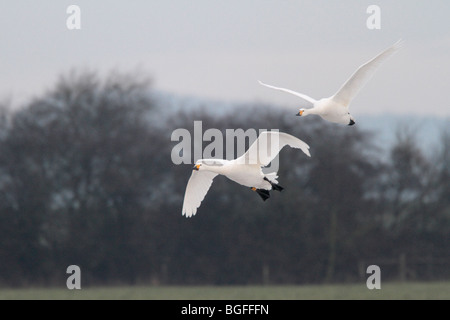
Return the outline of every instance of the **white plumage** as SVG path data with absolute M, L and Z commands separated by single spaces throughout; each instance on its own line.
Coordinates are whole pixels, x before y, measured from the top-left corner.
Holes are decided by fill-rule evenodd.
M 359 91 L 373 75 L 377 69 L 381 64 L 401 47 L 402 41 L 400 40 L 392 46 L 385 50 L 365 64 L 361 65 L 332 97 L 316 100 L 304 94 L 296 92 L 292 90 L 268 85 L 259 81 L 260 84 L 267 87 L 292 94 L 302 99 L 306 107 L 312 106 L 312 108 L 307 109 L 301 108 L 297 116 L 305 116 L 311 114 L 315 114 L 320 116 L 324 119 L 331 122 L 348 125 L 352 125 L 356 122 L 349 112 L 349 105 Z
M 278 186 L 277 178 L 277 173 L 273 172 L 268 174 L 263 173 L 262 168 L 270 164 L 284 146 L 288 145 L 293 148 L 300 148 L 306 155 L 310 156 L 309 147 L 305 142 L 291 135 L 284 133 L 267 131 L 261 133 L 257 140 L 251 145 L 245 154 L 238 158 L 233 160 L 213 159 L 201 159 L 197 161 L 186 188 L 182 211 L 182 214 L 190 217 L 196 214 L 197 210 L 207 193 L 212 184 L 214 178 L 219 174 L 223 175 L 240 184 L 251 188 L 259 194 L 265 201 L 269 196 L 268 190 L 274 189 L 281 191 L 282 187 Z

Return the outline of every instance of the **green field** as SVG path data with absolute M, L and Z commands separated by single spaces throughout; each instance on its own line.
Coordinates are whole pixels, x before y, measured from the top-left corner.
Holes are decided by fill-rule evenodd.
M 190 299 L 239 300 L 264 300 L 268 299 L 277 300 L 328 299 L 441 299 L 450 300 L 450 282 L 422 282 L 420 283 L 390 283 L 382 284 L 381 290 L 368 290 L 364 284 L 340 285 L 282 286 L 224 286 L 220 287 L 206 286 L 174 286 L 122 287 L 95 287 L 78 290 L 40 288 L 20 289 L 0 289 L 0 299 L 28 299 L 32 300 L 39 299 L 85 299 L 89 300 L 110 299 L 133 300 L 144 299 L 155 300 L 159 299 L 168 300 Z

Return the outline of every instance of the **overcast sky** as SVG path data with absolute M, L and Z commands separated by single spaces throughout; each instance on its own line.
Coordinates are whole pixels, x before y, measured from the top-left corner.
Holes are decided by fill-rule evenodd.
M 143 69 L 151 75 L 156 89 L 176 94 L 231 101 L 281 104 L 293 108 L 298 107 L 296 97 L 259 86 L 257 80 L 292 89 L 319 98 L 332 95 L 353 72 L 357 67 L 400 39 L 405 39 L 404 47 L 384 64 L 352 103 L 352 114 L 404 113 L 450 117 L 450 103 L 447 97 L 450 90 L 450 0 L 413 1 L 372 1 L 350 0 L 341 1 L 245 0 L 148 0 L 46 1 L 18 0 L 2 5 L 0 24 L 2 46 L 0 52 L 0 98 L 11 98 L 15 104 L 43 93 L 54 84 L 59 74 L 78 67 L 89 68 L 103 72 L 116 68 L 125 71 Z M 71 4 L 77 4 L 81 9 L 81 30 L 68 30 L 66 26 L 67 8 Z M 376 3 L 381 9 L 381 30 L 370 30 L 366 27 L 367 7 Z

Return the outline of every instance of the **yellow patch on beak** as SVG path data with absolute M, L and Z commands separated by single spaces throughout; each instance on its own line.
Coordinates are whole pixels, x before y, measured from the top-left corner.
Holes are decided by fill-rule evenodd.
M 254 191 L 258 190 L 254 187 L 250 188 Z
M 200 166 L 200 164 L 198 164 L 197 166 L 196 164 L 196 169 L 199 170 Z
M 301 110 L 300 109 L 299 114 L 301 117 L 302 115 L 304 111 L 305 110 Z

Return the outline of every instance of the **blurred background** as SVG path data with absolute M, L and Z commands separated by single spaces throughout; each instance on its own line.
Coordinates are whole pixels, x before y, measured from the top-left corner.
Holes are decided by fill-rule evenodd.
M 450 80 L 449 2 L 437 0 L 417 3 L 380 1 L 381 30 L 369 30 L 366 26 L 368 1 L 347 1 L 343 4 L 330 1 L 202 1 L 129 1 L 76 1 L 81 10 L 81 30 L 68 30 L 66 24 L 68 3 L 20 1 L 5 6 L 0 31 L 4 44 L 0 54 L 0 107 L 0 283 L 1 287 L 65 286 L 67 265 L 80 265 L 83 285 L 311 284 L 365 281 L 367 265 L 380 265 L 383 280 L 450 280 L 450 109 L 446 97 Z M 174 165 L 171 160 L 173 129 L 184 128 L 193 133 L 194 121 L 203 121 L 203 130 L 218 128 L 226 138 L 226 129 L 277 129 L 299 137 L 311 146 L 311 159 L 296 150 L 284 149 L 280 156 L 279 182 L 286 189 L 265 202 L 246 188 L 218 176 L 195 217 L 187 219 L 181 215 L 184 192 L 193 165 Z M 400 39 L 406 40 L 403 49 L 386 62 L 351 104 L 358 125 L 344 128 L 313 117 L 302 119 L 296 117 L 298 99 L 257 85 L 257 79 L 302 92 L 317 98 L 332 95 L 358 66 Z

